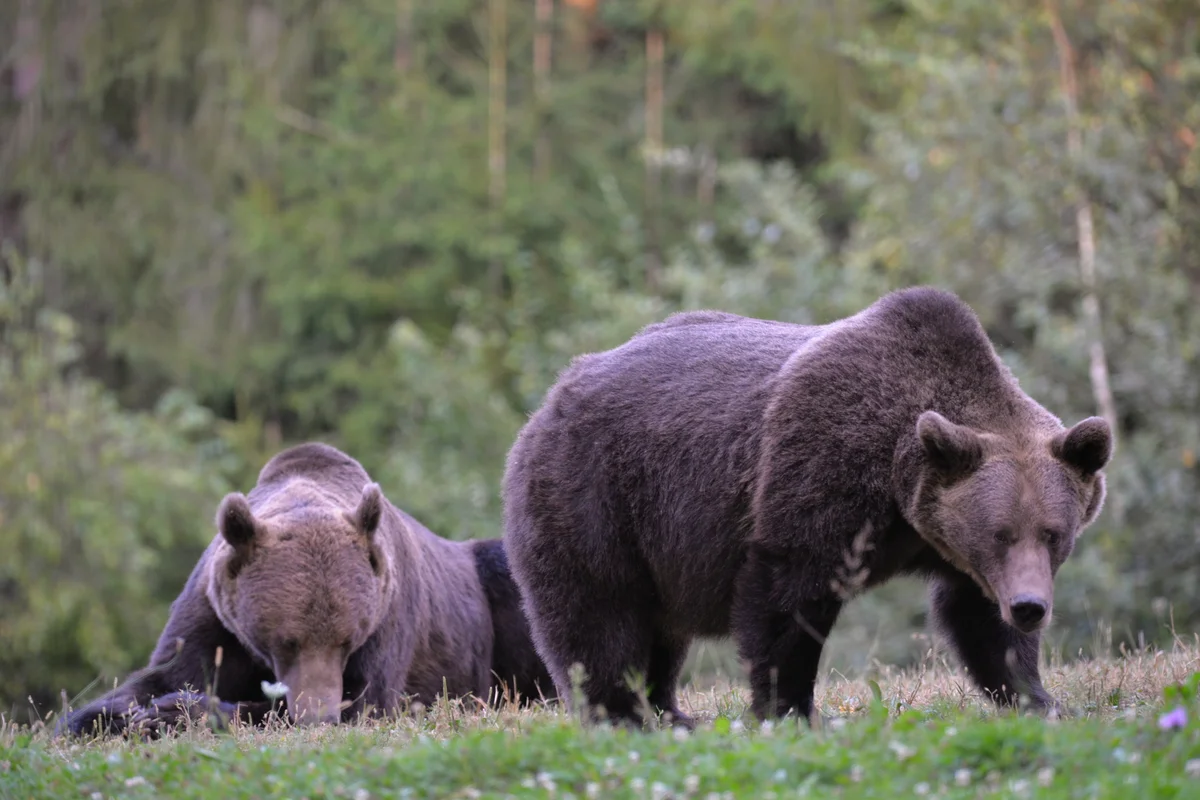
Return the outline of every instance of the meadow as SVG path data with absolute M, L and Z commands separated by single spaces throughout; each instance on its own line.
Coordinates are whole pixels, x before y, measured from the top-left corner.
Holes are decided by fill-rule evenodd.
M 748 692 L 735 682 L 695 680 L 686 690 L 681 707 L 699 720 L 695 732 L 666 728 L 644 731 L 581 724 L 561 708 L 480 707 L 475 701 L 440 702 L 400 718 L 333 727 L 294 728 L 278 721 L 265 728 L 215 732 L 202 724 L 151 741 L 114 738 L 72 742 L 52 737 L 54 714 L 31 725 L 6 722 L 0 734 L 0 796 L 7 798 L 64 797 L 103 798 L 436 798 L 537 797 L 585 798 L 881 797 L 1200 798 L 1200 636 L 1175 640 L 1171 648 L 1122 653 L 1118 658 L 1047 664 L 1045 685 L 1069 710 L 1059 719 L 996 709 L 970 687 L 966 675 L 932 651 L 918 665 L 901 671 L 879 666 L 861 679 L 826 673 L 817 687 L 821 717 L 813 728 L 793 720 L 759 725 L 748 711 Z

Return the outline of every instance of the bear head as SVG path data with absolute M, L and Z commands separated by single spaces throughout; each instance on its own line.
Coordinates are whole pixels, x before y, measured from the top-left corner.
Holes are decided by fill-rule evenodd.
M 385 503 L 377 483 L 364 486 L 356 509 L 335 507 L 315 486 L 293 483 L 259 504 L 257 516 L 244 494 L 232 492 L 221 501 L 216 521 L 221 537 L 209 565 L 207 595 L 218 617 L 259 662 L 269 667 L 286 687 L 287 709 L 294 723 L 337 722 L 343 705 L 343 672 L 351 655 L 378 629 L 388 609 L 392 586 L 391 554 L 380 538 Z
M 916 434 L 920 444 L 919 473 L 909 517 L 915 529 L 952 565 L 973 578 L 989 598 L 998 603 L 1004 622 L 1027 634 L 1047 625 L 1052 613 L 1054 576 L 1073 549 L 1077 535 L 1098 516 L 1106 490 L 1102 471 L 1112 454 L 1112 436 L 1105 419 L 1090 417 L 1069 428 L 1021 430 L 1019 435 L 1000 435 L 953 423 L 936 412 L 927 410 L 917 419 Z

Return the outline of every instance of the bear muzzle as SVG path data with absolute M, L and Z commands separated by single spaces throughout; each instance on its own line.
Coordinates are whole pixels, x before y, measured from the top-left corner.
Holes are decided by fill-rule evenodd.
M 1001 607 L 1001 614 L 1004 621 L 1022 633 L 1029 634 L 1044 628 L 1051 620 L 1053 597 L 1053 578 L 1049 554 L 1044 546 L 1032 541 L 1022 541 L 1013 546 L 1009 551 L 999 574 L 993 582 Z
M 328 654 L 302 654 L 291 667 L 278 676 L 287 687 L 287 704 L 289 716 L 295 725 L 312 725 L 324 723 L 334 724 L 340 721 L 343 688 L 342 661 L 340 654 L 335 652 Z
M 1015 627 L 1024 632 L 1031 632 L 1039 628 L 1049 612 L 1049 604 L 1043 599 L 1033 594 L 1025 593 L 1015 596 L 1010 604 L 1010 613 Z

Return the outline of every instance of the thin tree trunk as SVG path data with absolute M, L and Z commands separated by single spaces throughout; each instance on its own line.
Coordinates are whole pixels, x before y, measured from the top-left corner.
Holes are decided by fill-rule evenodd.
M 1096 269 L 1096 250 L 1092 208 L 1084 188 L 1077 185 L 1076 221 L 1081 281 L 1083 288 L 1083 310 L 1089 338 L 1090 362 L 1090 376 L 1096 404 L 1100 414 L 1108 421 L 1115 441 L 1117 430 L 1117 413 L 1111 387 L 1103 338 Z M 1060 71 L 1060 80 L 1067 121 L 1067 150 L 1074 167 L 1082 162 L 1082 133 L 1078 110 L 1078 87 L 1075 70 L 1073 49 L 1053 1 L 1046 0 L 1046 7 L 1056 48 Z
M 21 105 L 10 147 L 20 150 L 27 146 L 35 139 L 41 116 L 41 104 L 38 89 L 42 79 L 45 58 L 38 5 L 37 0 L 22 0 L 17 17 L 15 55 L 12 60 L 12 92 Z M 14 158 L 11 153 L 7 153 L 8 161 Z
M 697 184 L 697 202 L 699 206 L 702 221 L 709 222 L 713 209 L 718 172 L 718 167 L 715 152 L 706 147 L 700 149 L 697 154 L 697 169 L 698 173 Z
M 507 43 L 507 0 L 489 0 L 489 70 L 488 155 L 489 195 L 493 217 L 493 230 L 498 233 L 501 226 L 506 189 L 506 117 L 507 67 L 506 51 Z M 489 286 L 497 298 L 501 290 L 503 266 L 498 257 L 494 257 L 489 270 Z
M 645 141 L 644 152 L 645 178 L 646 284 L 652 290 L 657 287 L 661 260 L 659 236 L 659 223 L 661 180 L 661 160 L 663 145 L 663 120 L 664 44 L 662 31 L 652 27 L 646 35 Z
M 534 81 L 534 91 L 537 120 L 537 136 L 534 148 L 534 179 L 543 180 L 549 172 L 550 144 L 546 126 L 549 101 L 550 76 L 552 53 L 552 23 L 554 7 L 554 0 L 536 0 L 535 11 L 536 27 L 533 57 Z
M 396 0 L 396 38 L 394 48 L 394 67 L 397 73 L 402 74 L 406 73 L 412 65 L 412 33 L 414 0 Z

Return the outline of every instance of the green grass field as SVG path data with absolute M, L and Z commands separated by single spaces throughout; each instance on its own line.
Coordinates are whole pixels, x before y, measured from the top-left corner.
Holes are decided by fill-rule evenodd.
M 580 727 L 562 710 L 477 710 L 462 702 L 443 703 L 398 720 L 332 728 L 244 730 L 218 735 L 201 726 L 150 743 L 116 739 L 71 743 L 48 736 L 53 719 L 32 726 L 7 723 L 0 735 L 0 796 L 7 798 L 64 797 L 335 798 L 603 797 L 672 798 L 695 797 L 875 797 L 1200 798 L 1200 703 L 1196 699 L 1200 645 L 1179 643 L 1171 650 L 1144 652 L 1119 659 L 1050 666 L 1046 686 L 1073 711 L 1061 721 L 996 711 L 969 689 L 962 674 L 932 660 L 908 672 L 881 671 L 876 683 L 829 677 L 817 688 L 824 718 L 815 731 L 793 721 L 760 727 L 747 712 L 744 688 L 718 685 L 688 688 L 684 706 L 701 720 L 695 733 L 669 730 L 646 732 Z

